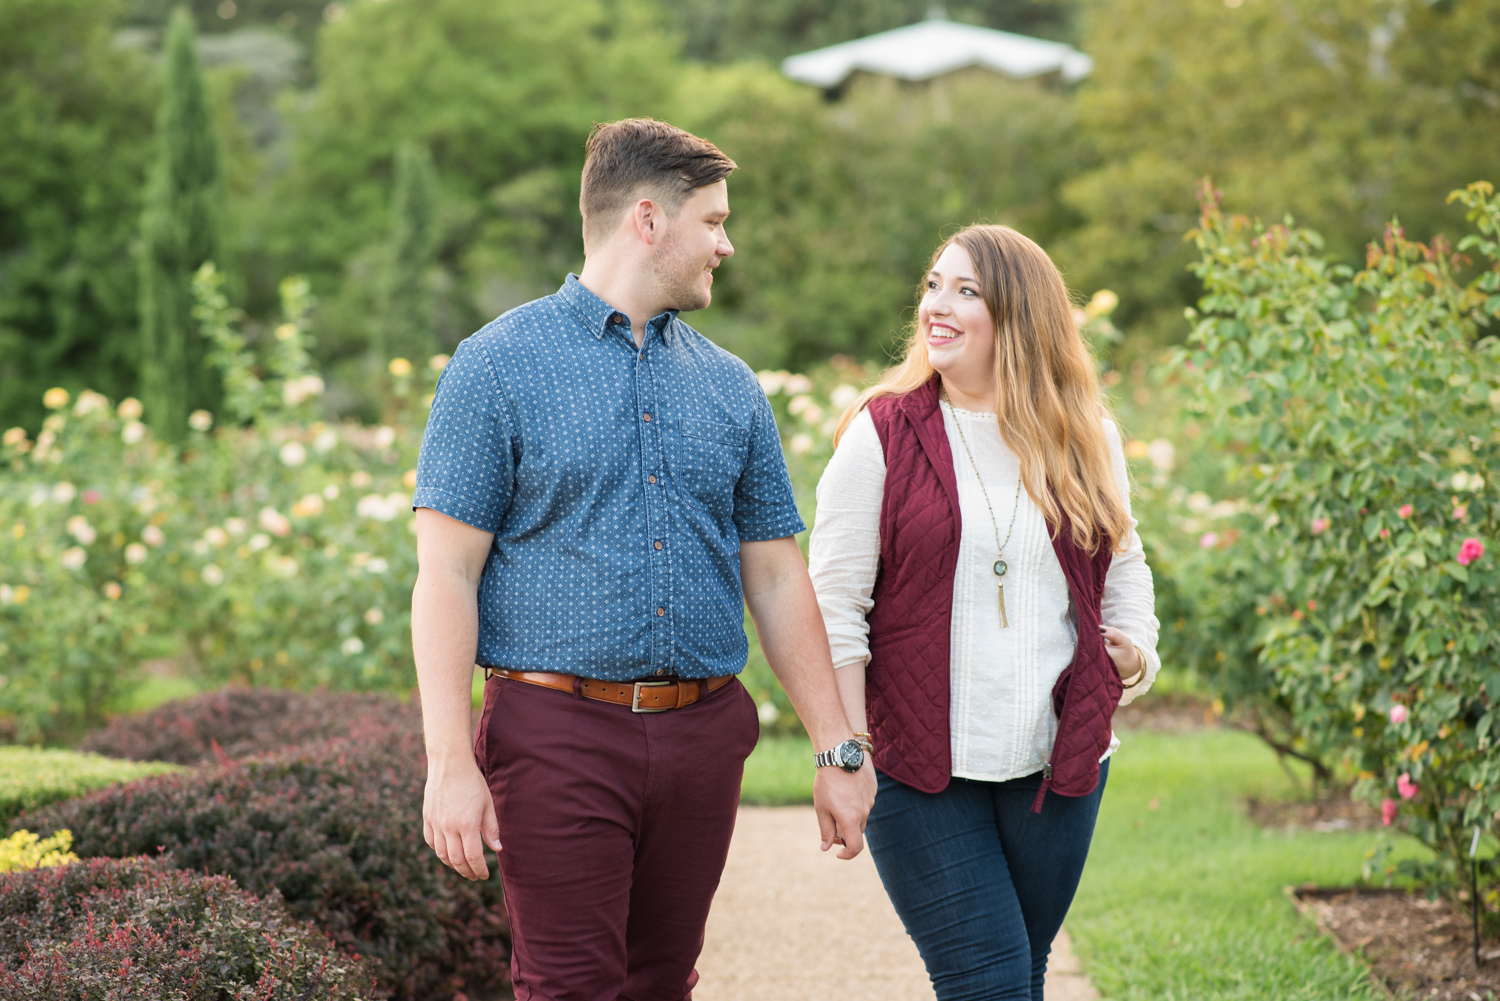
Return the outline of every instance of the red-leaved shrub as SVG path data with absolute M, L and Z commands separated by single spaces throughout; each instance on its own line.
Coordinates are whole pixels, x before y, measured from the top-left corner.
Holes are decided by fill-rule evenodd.
M 73 831 L 75 852 L 81 856 L 124 857 L 170 850 L 174 864 L 190 870 L 229 875 L 244 889 L 262 896 L 278 890 L 292 916 L 313 922 L 343 947 L 370 959 L 383 995 L 403 999 L 450 998 L 455 991 L 497 988 L 509 982 L 509 928 L 498 874 L 482 884 L 466 881 L 441 865 L 423 841 L 421 812 L 426 767 L 420 736 L 411 730 L 385 728 L 281 752 L 120 785 L 21 815 L 12 824 L 43 834 L 65 828 Z
M 189 698 L 169 702 L 140 715 L 118 717 L 83 740 L 78 749 L 118 758 L 159 761 L 190 765 L 217 760 L 215 741 L 226 757 L 235 758 L 278 751 L 306 742 L 344 736 L 375 725 L 421 731 L 420 709 L 387 695 L 376 693 L 301 692 L 266 688 L 228 687 Z
M 288 916 L 274 893 L 263 900 L 252 897 L 223 876 L 207 876 L 173 868 L 168 859 L 88 859 L 65 866 L 0 874 L 0 996 L 10 1001 L 78 1001 L 109 998 L 113 1001 L 227 1001 L 231 999 L 284 999 L 288 1001 L 355 1001 L 373 997 L 374 982 L 368 962 L 340 951 L 327 936 Z

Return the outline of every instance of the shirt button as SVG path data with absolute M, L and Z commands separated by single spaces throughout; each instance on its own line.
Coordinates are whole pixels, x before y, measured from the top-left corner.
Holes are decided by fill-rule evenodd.
M 650 422 L 652 418 L 648 412 L 643 415 L 643 420 L 646 422 Z
M 610 317 L 610 321 L 615 324 L 621 324 L 624 322 L 624 318 L 620 313 L 615 313 Z
M 663 549 L 663 544 L 661 540 L 654 541 L 654 548 L 659 551 Z
M 648 481 L 650 484 L 654 484 L 657 482 L 657 478 L 655 474 L 650 474 L 648 477 Z
M 665 669 L 657 669 L 655 673 L 658 677 L 665 674 Z
M 665 615 L 665 610 L 663 607 L 660 607 L 655 611 L 659 618 Z

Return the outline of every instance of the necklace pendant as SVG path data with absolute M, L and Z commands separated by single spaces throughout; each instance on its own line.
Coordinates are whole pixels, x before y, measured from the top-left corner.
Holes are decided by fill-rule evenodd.
M 995 575 L 999 578 L 1003 578 L 1006 574 L 1008 569 L 1008 565 L 1006 561 L 1002 559 L 997 559 L 994 563 L 992 568 Z

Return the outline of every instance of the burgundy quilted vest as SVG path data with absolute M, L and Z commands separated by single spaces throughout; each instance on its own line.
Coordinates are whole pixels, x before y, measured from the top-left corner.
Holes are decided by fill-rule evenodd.
M 880 568 L 868 617 L 870 656 L 866 677 L 866 695 L 877 768 L 899 781 L 930 794 L 944 790 L 951 778 L 950 703 L 950 638 L 953 586 L 959 549 L 960 519 L 956 477 L 934 379 L 907 395 L 877 398 L 868 406 L 884 452 L 886 471 L 880 527 Z M 1093 557 L 1072 542 L 1065 520 L 1052 542 L 1067 581 L 1079 628 L 1075 657 L 1053 687 L 1053 707 L 1059 722 L 1051 759 L 1032 810 L 1039 812 L 1047 789 L 1069 796 L 1086 796 L 1098 786 L 1099 760 L 1111 742 L 1111 718 L 1123 690 L 1098 631 L 1103 588 L 1113 552 L 1107 544 Z

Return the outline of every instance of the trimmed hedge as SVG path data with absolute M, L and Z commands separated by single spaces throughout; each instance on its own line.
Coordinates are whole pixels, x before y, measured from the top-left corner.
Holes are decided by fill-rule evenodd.
M 166 704 L 143 714 L 115 718 L 109 725 L 89 735 L 80 745 L 81 750 L 137 761 L 164 761 L 188 765 L 274 752 L 311 741 L 349 736 L 371 727 L 392 727 L 421 733 L 420 709 L 384 694 L 372 693 L 301 692 L 263 688 L 228 687 Z
M 0 746 L 0 826 L 6 825 L 21 811 L 74 797 L 101 787 L 176 770 L 171 764 L 126 762 L 91 754 L 62 750 L 45 750 L 27 747 Z
M 258 901 L 223 876 L 206 876 L 172 868 L 169 860 L 97 859 L 0 876 L 0 996 L 17 1001 L 67 1001 L 87 999 L 214 1001 L 261 999 L 356 1001 L 374 996 L 374 980 L 367 962 L 341 952 L 328 937 L 288 917 L 276 897 Z
M 401 999 L 451 998 L 455 991 L 498 988 L 509 982 L 509 930 L 499 878 L 473 884 L 442 866 L 422 840 L 421 814 L 425 769 L 420 735 L 406 729 L 369 730 L 360 739 L 341 739 L 119 786 L 23 815 L 12 825 L 41 833 L 70 828 L 78 855 L 122 857 L 170 851 L 176 866 L 231 876 L 243 889 L 261 896 L 279 891 L 293 917 L 311 921 L 343 947 L 369 958 L 385 995 Z

